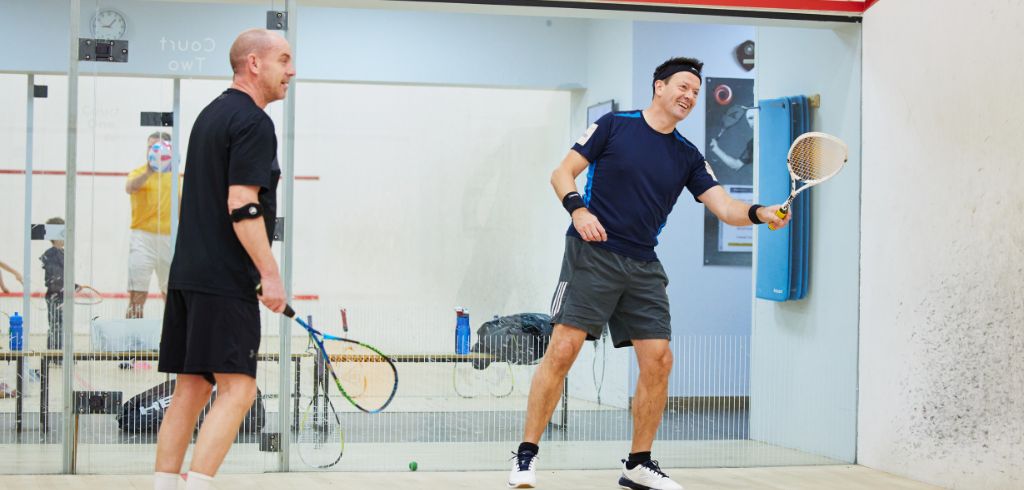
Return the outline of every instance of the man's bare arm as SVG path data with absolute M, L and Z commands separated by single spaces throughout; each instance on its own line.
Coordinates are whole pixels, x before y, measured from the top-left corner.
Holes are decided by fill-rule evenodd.
M 155 171 L 147 165 L 143 172 L 133 178 L 129 178 L 126 183 L 126 192 L 130 194 L 136 192 L 142 188 L 147 180 Z
M 753 224 L 747 215 L 751 205 L 733 198 L 720 186 L 714 186 L 701 194 L 698 198 L 720 221 L 733 226 L 747 226 Z M 771 224 L 777 229 L 784 227 L 789 222 L 791 214 L 784 219 L 778 218 L 775 213 L 782 205 L 760 207 L 757 211 L 757 216 L 762 222 Z
M 279 270 L 278 265 L 272 254 L 263 217 L 252 219 L 246 219 L 232 223 L 235 233 L 259 272 L 261 278 L 262 292 L 260 299 L 267 308 L 278 313 L 284 310 L 285 303 L 285 296 Z M 240 208 L 251 203 L 258 203 L 258 186 L 231 185 L 229 189 L 228 198 L 228 207 L 229 211 Z
M 590 164 L 584 157 L 574 150 L 570 150 L 562 162 L 552 173 L 550 181 L 560 203 L 566 195 L 572 192 L 577 192 L 575 181 L 576 177 Z M 607 235 L 603 226 L 596 217 L 587 208 L 583 207 L 573 211 L 572 218 L 574 226 L 585 241 L 607 241 Z

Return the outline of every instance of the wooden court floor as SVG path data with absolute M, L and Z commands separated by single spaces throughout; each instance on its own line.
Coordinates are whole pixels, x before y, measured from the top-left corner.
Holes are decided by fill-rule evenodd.
M 857 465 L 824 466 L 724 469 L 665 469 L 671 476 L 688 490 L 778 489 L 793 490 L 923 490 L 940 488 Z M 341 473 L 272 473 L 253 475 L 221 475 L 215 482 L 218 490 L 279 490 L 287 488 L 300 488 L 304 490 L 326 490 L 376 488 L 395 489 L 505 489 L 506 472 L 405 472 L 361 473 L 345 472 Z M 65 490 L 117 489 L 122 490 L 151 490 L 152 479 L 145 475 L 95 475 L 55 476 L 25 475 L 21 476 L 0 476 L 0 490 L 29 490 L 58 488 Z M 538 490 L 617 489 L 618 472 L 614 470 L 594 470 L 590 471 L 542 471 L 538 473 Z

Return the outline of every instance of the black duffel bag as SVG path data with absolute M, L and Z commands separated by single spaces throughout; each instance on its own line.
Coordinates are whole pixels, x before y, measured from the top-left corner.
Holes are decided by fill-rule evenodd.
M 535 364 L 544 354 L 552 333 L 551 319 L 549 315 L 540 313 L 520 313 L 496 318 L 481 325 L 477 331 L 476 342 L 470 350 L 474 352 L 490 354 L 494 356 L 493 360 L 489 359 L 473 359 L 472 364 L 475 369 L 484 369 L 492 362 L 508 362 L 512 364 L 523 365 Z
M 172 400 L 175 384 L 175 380 L 171 380 L 153 387 L 131 398 L 123 404 L 120 412 L 116 417 L 119 427 L 122 431 L 132 433 L 157 432 L 169 407 Z M 255 433 L 261 431 L 266 421 L 266 415 L 261 392 L 257 388 L 257 396 L 252 406 L 243 421 L 240 432 L 250 432 Z M 197 430 L 216 397 L 217 392 L 214 386 L 210 401 L 201 412 Z

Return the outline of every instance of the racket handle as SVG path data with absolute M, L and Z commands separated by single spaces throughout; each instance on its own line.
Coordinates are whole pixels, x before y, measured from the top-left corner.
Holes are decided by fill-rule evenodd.
M 285 308 L 282 312 L 282 314 L 290 318 L 295 318 L 295 312 L 290 306 L 286 304 Z M 262 295 L 262 284 L 257 284 L 255 289 L 258 296 Z
M 788 214 L 788 206 L 783 206 L 775 212 L 776 216 L 782 219 L 786 218 Z M 773 231 L 777 229 L 772 225 L 774 224 L 769 224 L 768 228 Z

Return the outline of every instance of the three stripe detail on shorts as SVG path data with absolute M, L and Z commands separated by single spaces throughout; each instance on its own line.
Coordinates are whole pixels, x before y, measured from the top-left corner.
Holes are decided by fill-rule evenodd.
M 554 317 L 560 310 L 564 299 L 565 290 L 567 286 L 567 282 L 559 282 L 559 283 L 553 298 L 550 310 L 550 316 Z

